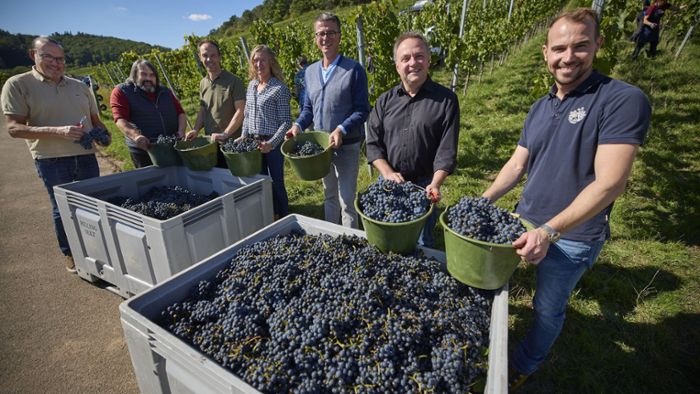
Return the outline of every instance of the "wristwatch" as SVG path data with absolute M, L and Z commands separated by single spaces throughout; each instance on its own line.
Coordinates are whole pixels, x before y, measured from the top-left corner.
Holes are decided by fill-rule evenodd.
M 543 224 L 539 227 L 542 229 L 548 234 L 548 241 L 551 243 L 556 243 L 560 238 L 560 233 L 547 224 Z

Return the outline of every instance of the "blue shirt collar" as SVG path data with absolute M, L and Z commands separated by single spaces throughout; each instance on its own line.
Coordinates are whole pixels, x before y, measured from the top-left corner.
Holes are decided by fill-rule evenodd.
M 584 93 L 598 84 L 605 79 L 605 76 L 594 69 L 589 77 L 581 83 L 566 96 L 570 96 L 574 93 L 579 94 Z M 553 84 L 550 89 L 549 94 L 550 98 L 555 98 L 558 90 L 556 84 Z

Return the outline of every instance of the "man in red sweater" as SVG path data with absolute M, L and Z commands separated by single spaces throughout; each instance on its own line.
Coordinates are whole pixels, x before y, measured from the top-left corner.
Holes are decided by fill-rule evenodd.
M 147 153 L 150 143 L 154 142 L 160 135 L 175 135 L 179 138 L 183 138 L 186 125 L 186 116 L 182 107 L 177 99 L 171 91 L 165 87 L 160 85 L 155 67 L 145 59 L 134 61 L 127 82 L 116 86 L 111 93 L 110 102 L 115 123 L 125 136 L 130 155 L 134 166 L 138 168 L 153 165 Z

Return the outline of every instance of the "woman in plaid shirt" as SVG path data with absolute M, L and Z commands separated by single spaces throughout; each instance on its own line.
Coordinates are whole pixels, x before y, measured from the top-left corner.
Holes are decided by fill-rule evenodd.
M 258 45 L 252 50 L 249 63 L 249 83 L 246 95 L 246 101 L 242 131 L 242 137 L 253 137 L 261 140 L 260 147 L 263 154 L 263 167 L 262 174 L 272 177 L 273 200 L 274 210 L 276 217 L 283 217 L 288 214 L 288 198 L 284 183 L 284 173 L 283 169 L 284 159 L 280 151 L 280 146 L 286 131 L 291 125 L 290 91 L 283 81 L 283 74 L 280 66 L 273 51 L 265 45 Z

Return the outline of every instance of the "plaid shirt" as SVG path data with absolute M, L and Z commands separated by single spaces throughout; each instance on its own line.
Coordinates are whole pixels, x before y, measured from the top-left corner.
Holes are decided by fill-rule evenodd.
M 250 81 L 247 89 L 242 134 L 244 136 L 255 135 L 264 136 L 275 148 L 283 140 L 285 133 L 291 126 L 291 110 L 290 106 L 291 94 L 287 86 L 277 79 L 272 77 L 262 91 L 258 92 L 259 81 L 254 79 Z

